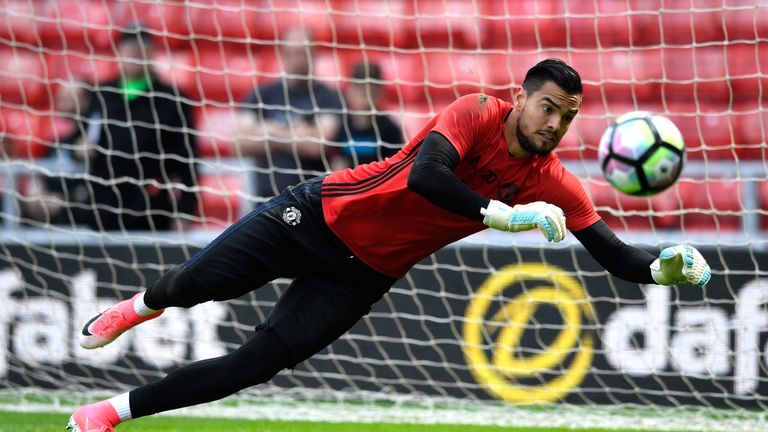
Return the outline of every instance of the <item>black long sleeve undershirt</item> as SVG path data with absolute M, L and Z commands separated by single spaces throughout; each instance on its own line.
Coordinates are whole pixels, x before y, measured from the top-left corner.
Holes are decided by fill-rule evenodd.
M 626 244 L 617 237 L 604 221 L 601 220 L 586 228 L 572 233 L 596 261 L 610 273 L 614 276 L 627 281 L 636 283 L 649 284 L 655 283 L 651 275 L 649 266 L 656 259 L 650 253 Z
M 435 205 L 446 210 L 466 217 L 473 220 L 482 221 L 483 217 L 479 210 L 488 206 L 490 200 L 476 193 L 460 180 L 453 172 L 461 160 L 457 151 L 449 141 L 441 134 L 433 131 L 426 136 L 416 157 L 408 179 L 408 187 Z
M 442 135 L 436 132 L 430 132 L 424 140 L 408 177 L 408 187 L 436 206 L 471 219 L 481 221 L 483 217 L 480 212 L 480 208 L 487 207 L 490 200 L 476 193 L 460 180 L 453 172 L 461 159 L 453 145 Z M 617 237 L 604 221 L 601 220 L 589 227 L 573 233 L 596 261 L 614 276 L 631 282 L 649 284 L 654 282 L 650 274 L 649 265 L 655 258 L 649 253 L 626 244 Z

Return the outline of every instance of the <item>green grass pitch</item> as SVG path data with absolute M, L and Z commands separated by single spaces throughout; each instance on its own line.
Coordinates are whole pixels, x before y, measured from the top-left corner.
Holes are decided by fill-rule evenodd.
M 524 431 L 535 432 L 609 432 L 604 429 L 521 428 L 463 425 L 422 425 L 369 423 L 331 423 L 267 421 L 203 418 L 161 416 L 139 419 L 126 423 L 118 428 L 118 432 L 503 432 L 520 432 Z M 68 419 L 67 414 L 24 413 L 0 411 L 0 432 L 24 432 L 63 431 Z M 621 429 L 625 432 L 641 432 L 636 430 Z

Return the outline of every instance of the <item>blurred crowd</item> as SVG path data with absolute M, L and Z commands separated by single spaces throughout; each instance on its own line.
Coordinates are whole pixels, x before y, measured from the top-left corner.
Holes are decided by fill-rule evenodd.
M 77 225 L 99 230 L 183 230 L 195 221 L 201 206 L 198 191 L 199 169 L 198 134 L 188 97 L 178 88 L 160 78 L 151 61 L 154 47 L 150 35 L 138 24 L 121 34 L 117 49 L 121 76 L 92 90 L 86 84 L 74 82 L 59 86 L 55 100 L 59 134 L 47 157 L 56 169 L 33 177 L 27 187 L 26 196 L 34 196 L 22 202 L 22 217 L 31 224 Z M 253 161 L 256 173 L 251 192 L 261 198 L 274 196 L 288 186 L 327 172 L 383 159 L 395 153 L 404 141 L 403 129 L 392 119 L 376 109 L 382 90 L 381 68 L 373 62 L 360 62 L 353 66 L 351 82 L 343 93 L 313 79 L 313 44 L 309 33 L 295 28 L 284 33 L 279 44 L 283 76 L 256 88 L 238 106 L 237 118 L 231 132 L 240 154 Z

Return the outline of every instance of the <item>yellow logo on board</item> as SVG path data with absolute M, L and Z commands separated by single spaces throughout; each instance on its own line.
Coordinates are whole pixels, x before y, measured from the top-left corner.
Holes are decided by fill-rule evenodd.
M 463 331 L 465 357 L 475 379 L 493 396 L 514 403 L 531 403 L 554 402 L 564 397 L 582 382 L 592 363 L 595 339 L 594 331 L 590 329 L 595 322 L 595 315 L 584 289 L 576 279 L 555 266 L 530 263 L 508 265 L 489 277 L 479 289 L 468 306 Z M 547 347 L 521 346 L 526 332 L 536 332 L 542 328 L 558 330 Z M 535 317 L 537 310 L 544 305 L 557 308 L 562 322 L 540 322 Z M 583 326 L 585 320 L 589 325 Z

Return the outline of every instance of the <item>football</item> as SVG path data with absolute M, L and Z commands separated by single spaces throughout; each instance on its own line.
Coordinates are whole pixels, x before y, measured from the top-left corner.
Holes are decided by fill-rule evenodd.
M 599 144 L 598 157 L 603 176 L 618 190 L 632 196 L 648 196 L 656 194 L 668 188 L 676 182 L 683 168 L 685 153 L 684 140 L 681 133 L 672 121 L 661 115 L 643 111 L 633 111 L 620 116 L 605 130 Z

